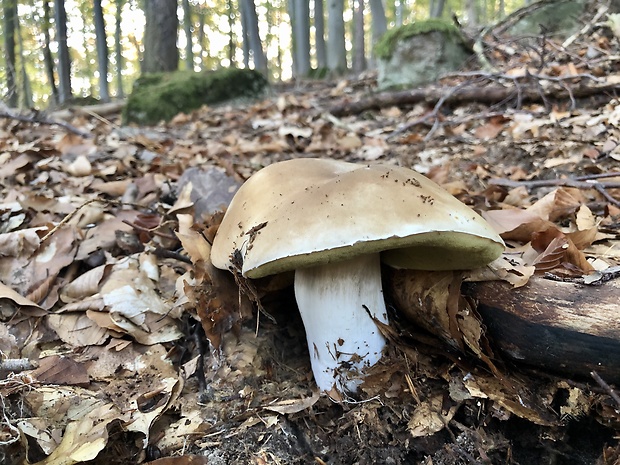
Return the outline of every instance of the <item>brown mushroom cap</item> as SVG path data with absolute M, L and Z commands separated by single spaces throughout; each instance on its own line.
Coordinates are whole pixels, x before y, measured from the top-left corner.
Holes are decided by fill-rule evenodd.
M 256 278 L 304 267 L 342 260 L 362 254 L 383 252 L 382 260 L 393 267 L 430 270 L 469 269 L 483 266 L 498 257 L 504 249 L 503 241 L 480 216 L 429 179 L 407 168 L 385 165 L 363 165 L 327 159 L 304 158 L 275 163 L 257 172 L 238 190 L 230 205 L 214 240 L 211 256 L 213 265 L 226 270 L 232 265 L 231 256 L 238 249 L 243 259 L 242 274 L 247 277 Z

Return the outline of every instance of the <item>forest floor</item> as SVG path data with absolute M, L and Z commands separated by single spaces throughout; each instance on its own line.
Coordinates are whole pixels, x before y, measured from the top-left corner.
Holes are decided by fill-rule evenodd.
M 278 85 L 261 101 L 231 106 L 207 107 L 151 128 L 120 127 L 118 115 L 103 117 L 78 110 L 67 126 L 49 125 L 35 115 L 30 122 L 8 117 L 0 120 L 0 350 L 5 358 L 26 365 L 0 370 L 0 462 L 55 464 L 91 463 L 292 464 L 620 464 L 620 406 L 613 387 L 590 378 L 513 362 L 494 349 L 493 339 L 458 351 L 391 310 L 392 333 L 386 355 L 372 371 L 358 398 L 338 403 L 315 392 L 303 328 L 290 289 L 259 288 L 262 304 L 278 324 L 241 302 L 233 277 L 209 266 L 208 245 L 219 220 L 208 211 L 257 170 L 273 162 L 298 157 L 324 157 L 362 163 L 386 163 L 415 168 L 479 211 L 533 211 L 565 233 L 590 230 L 590 240 L 581 242 L 572 256 L 563 255 L 551 266 L 541 265 L 554 250 L 551 240 L 523 270 L 581 275 L 618 265 L 619 202 L 620 106 L 616 93 L 620 71 L 613 56 L 619 40 L 599 32 L 543 55 L 531 45 L 518 50 L 497 42 L 492 52 L 503 71 L 454 75 L 423 91 L 446 96 L 443 101 L 391 102 L 376 92 L 374 77 Z M 449 101 L 464 88 L 484 94 L 494 84 L 512 90 L 508 99 L 497 104 Z M 530 183 L 535 180 L 593 181 L 606 174 L 607 185 Z M 343 106 L 368 102 L 368 106 L 345 116 Z M 516 212 L 512 229 L 527 224 Z M 533 92 L 533 99 L 519 101 L 521 93 Z

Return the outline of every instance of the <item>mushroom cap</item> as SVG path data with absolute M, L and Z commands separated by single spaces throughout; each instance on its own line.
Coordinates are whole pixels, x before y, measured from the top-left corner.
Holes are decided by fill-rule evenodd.
M 328 159 L 304 158 L 279 162 L 262 169 L 249 178 L 237 192 L 228 208 L 214 240 L 211 255 L 213 266 L 227 270 L 233 265 L 231 260 L 234 254 L 242 259 L 241 274 L 252 279 L 304 267 L 342 260 L 362 254 L 384 252 L 381 259 L 388 265 L 399 268 L 434 270 L 469 269 L 483 266 L 498 257 L 504 249 L 504 243 L 497 233 L 476 213 L 429 179 L 407 168 L 385 165 L 363 165 Z

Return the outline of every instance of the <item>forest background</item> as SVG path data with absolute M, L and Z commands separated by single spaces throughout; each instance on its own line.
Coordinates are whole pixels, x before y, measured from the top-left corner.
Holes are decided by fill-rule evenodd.
M 335 76 L 351 71 L 358 73 L 373 67 L 373 45 L 387 29 L 429 17 L 456 18 L 469 27 L 494 22 L 530 0 L 515 0 L 154 0 L 97 0 L 89 1 L 67 0 L 2 0 L 2 38 L 5 53 L 0 58 L 0 96 L 9 107 L 38 108 L 52 107 L 85 98 L 84 103 L 121 98 L 129 91 L 133 82 L 142 72 L 165 71 L 180 69 L 209 70 L 232 66 L 260 69 L 273 82 L 299 77 Z

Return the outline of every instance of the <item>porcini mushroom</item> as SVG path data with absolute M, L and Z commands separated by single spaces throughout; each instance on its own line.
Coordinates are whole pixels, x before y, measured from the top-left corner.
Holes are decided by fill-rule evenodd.
M 382 291 L 380 261 L 398 268 L 429 270 L 471 269 L 483 266 L 498 257 L 504 249 L 503 241 L 480 216 L 429 179 L 407 168 L 383 165 L 363 165 L 327 159 L 304 158 L 275 163 L 257 172 L 245 182 L 233 198 L 215 237 L 211 254 L 213 264 L 220 269 L 230 269 L 236 256 L 242 273 L 246 278 L 258 278 L 295 269 L 295 295 L 305 328 L 315 382 L 322 391 L 337 393 L 355 392 L 363 379 L 365 369 L 381 359 L 385 341 L 375 322 L 389 323 Z

